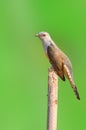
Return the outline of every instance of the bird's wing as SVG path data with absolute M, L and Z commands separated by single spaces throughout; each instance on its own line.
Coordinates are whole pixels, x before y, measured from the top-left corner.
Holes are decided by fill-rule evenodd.
M 65 79 L 63 71 L 63 63 L 60 57 L 59 53 L 56 53 L 60 50 L 56 50 L 58 49 L 52 44 L 49 46 L 48 46 L 47 50 L 47 54 L 49 58 L 49 60 L 53 67 L 56 72 L 60 78 L 64 81 L 65 81 Z
M 72 65 L 69 59 L 67 57 L 64 61 L 64 67 L 65 65 L 68 69 L 73 80 L 72 66 Z M 67 77 L 67 73 L 66 75 L 67 69 L 66 72 L 65 71 L 65 66 L 64 68 L 64 72 Z

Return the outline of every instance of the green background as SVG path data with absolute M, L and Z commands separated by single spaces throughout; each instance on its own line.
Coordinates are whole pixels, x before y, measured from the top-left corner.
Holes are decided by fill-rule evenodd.
M 48 69 L 50 65 L 44 54 L 43 48 L 39 39 L 35 37 L 35 34 L 41 31 L 45 31 L 49 32 L 54 40 L 58 45 L 69 57 L 72 63 L 75 82 L 79 91 L 81 98 L 80 102 L 77 100 L 72 90 L 68 81 L 62 82 L 59 78 L 59 94 L 58 99 L 59 97 L 58 118 L 58 130 L 86 130 L 86 92 L 85 94 L 86 88 L 85 84 L 86 76 L 86 69 L 85 71 L 86 65 L 86 0 L 71 0 L 73 1 L 65 0 L 42 0 L 44 1 L 36 0 L 1 0 L 0 3 L 0 130 L 46 130 L 47 112 L 47 89 Z

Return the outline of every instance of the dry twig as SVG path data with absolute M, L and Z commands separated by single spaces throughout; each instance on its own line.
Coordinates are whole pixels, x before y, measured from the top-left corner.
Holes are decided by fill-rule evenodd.
M 57 126 L 57 113 L 58 101 L 57 96 L 58 98 L 58 77 L 54 70 L 51 68 L 50 68 L 48 72 L 48 113 L 47 117 L 48 115 L 47 120 L 47 130 L 56 130 Z

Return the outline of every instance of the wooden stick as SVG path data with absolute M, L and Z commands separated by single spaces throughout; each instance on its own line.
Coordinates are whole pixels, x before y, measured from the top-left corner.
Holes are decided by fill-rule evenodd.
M 58 98 L 58 77 L 54 70 L 51 68 L 48 70 L 48 107 L 47 122 L 47 130 L 56 130 L 57 128 L 57 113 L 58 101 L 57 96 Z

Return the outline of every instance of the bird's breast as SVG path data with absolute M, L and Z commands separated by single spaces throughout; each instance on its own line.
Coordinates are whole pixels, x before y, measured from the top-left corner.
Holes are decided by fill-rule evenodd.
M 45 53 L 47 53 L 47 49 L 49 45 L 50 46 L 51 43 L 50 42 L 46 42 L 46 41 L 42 43 Z

